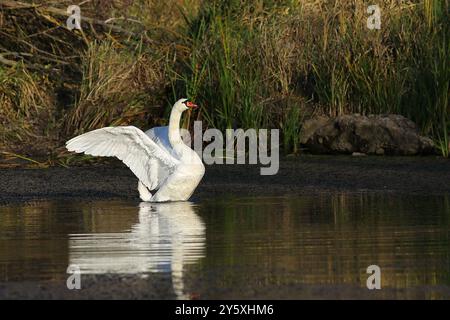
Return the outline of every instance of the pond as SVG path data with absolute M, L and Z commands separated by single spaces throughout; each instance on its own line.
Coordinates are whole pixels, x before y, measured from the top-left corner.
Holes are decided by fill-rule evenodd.
M 450 200 L 448 196 L 413 196 L 394 194 L 347 193 L 337 194 L 324 193 L 312 196 L 256 197 L 215 197 L 198 203 L 182 202 L 156 204 L 121 201 L 39 201 L 0 207 L 0 298 L 24 297 L 29 298 L 139 298 L 162 299 L 305 299 L 314 298 L 335 299 L 360 298 L 364 299 L 395 298 L 450 298 Z M 381 273 L 381 290 L 369 290 L 366 285 L 369 275 L 366 268 L 371 265 L 379 265 Z M 80 269 L 81 290 L 69 290 L 65 284 L 70 274 L 69 266 Z

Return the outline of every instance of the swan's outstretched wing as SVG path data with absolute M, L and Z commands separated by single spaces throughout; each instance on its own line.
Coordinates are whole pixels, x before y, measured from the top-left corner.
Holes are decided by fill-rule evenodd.
M 151 190 L 156 189 L 162 184 L 169 174 L 173 172 L 179 163 L 179 161 L 158 145 L 143 132 L 139 129 L 133 126 L 125 126 L 121 127 L 107 127 L 89 132 L 76 137 L 66 143 L 66 148 L 70 151 L 87 154 L 95 156 L 112 156 L 116 157 L 124 162 L 145 186 Z
M 163 126 L 159 127 L 155 127 L 148 130 L 144 133 L 151 139 L 159 146 L 165 149 L 170 152 L 169 150 L 172 150 L 172 147 L 169 141 L 168 134 L 168 126 Z
M 178 157 L 175 153 L 170 143 L 168 135 L 168 126 L 163 126 L 159 127 L 155 127 L 148 130 L 144 133 L 148 136 L 159 146 L 163 148 L 173 156 L 177 158 Z M 184 129 L 180 129 L 181 137 L 184 143 L 189 145 L 191 137 L 190 136 L 189 131 Z

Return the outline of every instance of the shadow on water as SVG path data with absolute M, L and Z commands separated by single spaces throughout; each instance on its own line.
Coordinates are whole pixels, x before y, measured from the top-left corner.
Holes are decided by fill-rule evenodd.
M 444 295 L 450 298 L 448 287 L 450 283 L 450 205 L 448 196 L 440 197 L 359 194 L 361 195 L 336 194 L 328 195 L 277 198 L 228 200 L 211 202 L 202 207 L 207 227 L 207 256 L 205 270 L 224 269 L 221 278 L 211 277 L 223 288 L 241 288 L 240 295 L 247 298 L 255 295 L 262 298 L 321 297 L 331 298 L 348 297 L 439 298 Z M 367 274 L 365 269 L 374 263 L 382 268 L 382 291 L 368 294 L 366 287 Z M 218 251 L 209 243 L 223 243 L 223 250 Z M 348 287 L 359 287 L 362 291 L 348 292 Z M 327 287 L 336 289 L 329 292 L 322 292 Z M 280 290 L 272 291 L 274 283 Z M 229 292 L 224 291 L 224 296 L 228 296 Z M 205 212 L 215 212 L 211 216 Z M 215 297 L 222 298 L 219 292 Z M 237 272 L 243 269 L 248 272 Z
M 104 288 L 113 297 L 122 297 L 127 291 L 134 290 L 133 297 L 166 298 L 426 298 L 450 298 L 450 202 L 448 196 L 410 196 L 390 194 L 325 194 L 314 196 L 302 196 L 238 198 L 226 197 L 210 199 L 198 204 L 186 202 L 159 204 L 120 202 L 39 202 L 16 206 L 0 206 L 0 296 L 12 297 L 8 288 L 13 288 L 16 295 L 26 295 L 20 284 L 37 283 L 53 292 L 55 296 L 72 297 L 65 286 L 67 265 L 78 265 L 82 272 L 82 283 L 88 282 L 76 297 L 89 293 L 91 297 L 103 297 L 95 288 Z M 366 288 L 366 268 L 373 263 L 381 267 L 382 290 L 370 291 Z

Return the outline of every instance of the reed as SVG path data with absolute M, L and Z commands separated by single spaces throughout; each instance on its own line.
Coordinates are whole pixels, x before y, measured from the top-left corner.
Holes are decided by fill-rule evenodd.
M 302 121 L 316 113 L 334 116 L 349 113 L 373 114 L 386 113 L 401 113 L 416 122 L 424 134 L 433 137 L 443 156 L 448 156 L 450 121 L 448 101 L 449 89 L 449 3 L 443 0 L 399 1 L 389 0 L 381 2 L 382 30 L 369 30 L 366 26 L 368 2 L 341 0 L 328 1 L 258 0 L 208 1 L 192 0 L 188 1 L 174 0 L 167 1 L 139 0 L 126 5 L 125 1 L 96 1 L 85 4 L 84 13 L 96 19 L 114 16 L 114 31 L 97 26 L 86 26 L 83 36 L 56 28 L 51 37 L 36 30 L 53 29 L 57 20 L 29 8 L 14 12 L 16 21 L 31 21 L 29 25 L 17 24 L 9 15 L 13 11 L 2 9 L 0 0 L 0 20 L 6 33 L 0 31 L 0 55 L 18 64 L 13 67 L 0 61 L 0 99 L 2 106 L 0 113 L 0 145 L 30 144 L 36 128 L 56 147 L 61 146 L 65 139 L 76 134 L 107 125 L 135 124 L 143 127 L 164 124 L 170 105 L 179 97 L 191 98 L 201 105 L 201 112 L 185 118 L 185 126 L 189 127 L 194 119 L 203 119 L 210 128 L 281 128 L 285 152 L 297 152 Z M 55 129 L 44 129 L 35 125 L 29 113 L 44 109 Z M 25 128 L 16 140 L 10 126 Z M 15 110 L 13 121 L 9 120 L 12 113 L 5 110 Z M 23 44 L 24 34 L 31 43 Z M 15 56 L 4 54 L 12 52 L 21 53 Z

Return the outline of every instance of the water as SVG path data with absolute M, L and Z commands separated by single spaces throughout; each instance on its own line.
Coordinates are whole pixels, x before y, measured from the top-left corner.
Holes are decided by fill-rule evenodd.
M 450 298 L 450 199 L 446 196 L 416 196 L 353 194 L 315 195 L 313 196 L 265 197 L 243 198 L 223 197 L 197 203 L 182 202 L 162 204 L 137 203 L 114 201 L 85 202 L 47 201 L 0 207 L 0 297 L 11 297 L 13 291 L 20 296 L 30 294 L 22 284 L 47 288 L 57 297 L 67 297 L 69 291 L 66 286 L 67 269 L 70 264 L 80 268 L 83 287 L 78 293 L 79 298 L 88 293 L 94 298 L 107 292 L 112 297 L 123 296 L 128 290 L 138 297 L 191 299 L 233 298 Z M 370 291 L 366 288 L 366 267 L 374 264 L 381 267 L 382 290 Z M 95 288 L 103 288 L 101 294 Z M 42 295 L 38 291 L 33 297 Z

